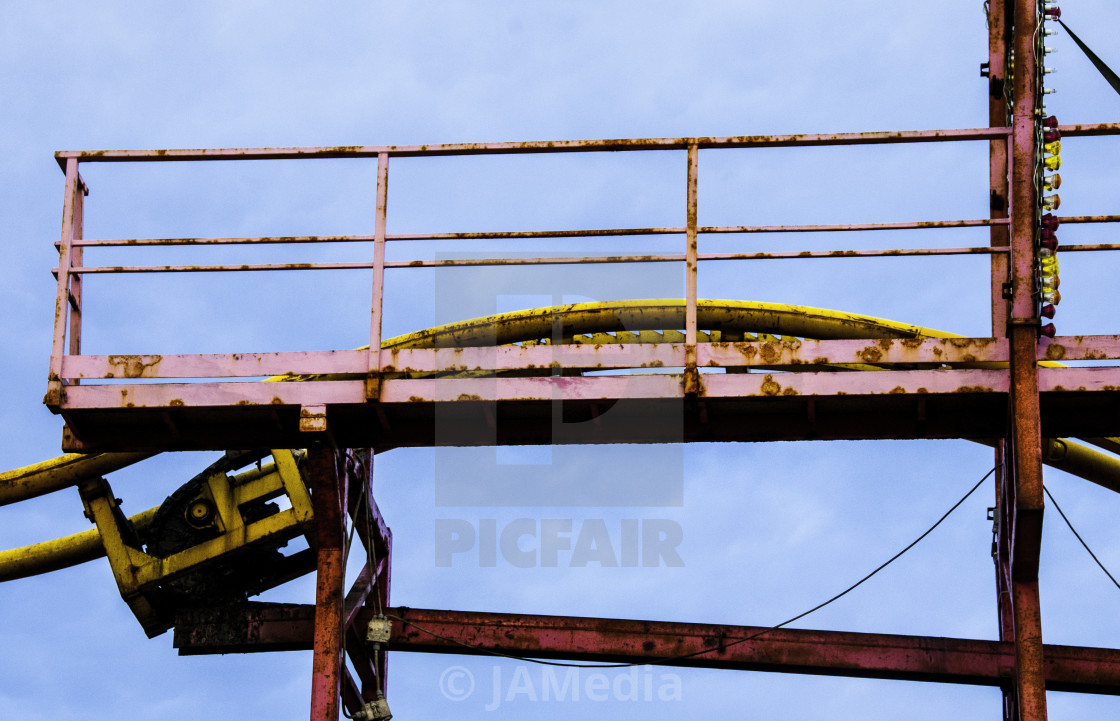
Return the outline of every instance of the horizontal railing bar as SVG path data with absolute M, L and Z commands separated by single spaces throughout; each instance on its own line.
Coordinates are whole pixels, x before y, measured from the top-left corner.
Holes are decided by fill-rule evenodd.
M 659 262 L 683 262 L 685 258 L 684 254 L 671 254 L 665 255 L 601 256 L 573 257 L 511 258 L 457 259 L 438 259 L 403 261 L 388 261 L 384 264 L 386 268 L 427 267 L 457 267 L 480 266 L 589 264 Z
M 1105 251 L 1114 250 L 1120 250 L 1120 244 L 1114 243 L 1105 243 L 1101 244 L 1081 244 L 1061 245 L 1056 249 L 1061 252 Z
M 682 262 L 686 257 L 682 254 L 636 255 L 521 258 L 437 259 L 385 262 L 385 268 L 502 266 L 670 262 Z M 1009 247 L 975 246 L 971 247 L 949 248 L 890 249 L 759 252 L 753 253 L 716 253 L 698 254 L 698 260 L 782 259 L 803 258 L 877 257 L 989 254 L 1008 253 Z M 74 275 L 121 273 L 268 271 L 313 270 L 348 270 L 373 268 L 373 262 L 330 263 L 244 264 L 232 265 L 97 266 L 72 267 L 69 272 Z M 51 271 L 57 274 L 57 267 Z
M 1007 361 L 1007 340 L 987 338 L 939 338 L 935 339 L 815 340 L 788 339 L 765 341 L 698 343 L 697 362 L 706 367 L 731 367 L 784 366 L 809 368 L 831 364 L 961 363 Z M 685 366 L 685 346 L 680 342 L 606 343 L 593 344 L 474 346 L 450 348 L 382 349 L 380 367 L 387 373 L 498 371 L 551 368 L 596 369 L 641 368 L 653 369 Z M 141 355 L 89 355 L 64 357 L 62 371 L 65 379 L 196 378 L 225 378 L 294 375 L 363 374 L 367 371 L 367 350 L 213 354 Z M 1109 341 L 1114 349 L 1120 346 L 1117 336 L 1079 337 L 1080 346 L 1098 354 Z M 1069 343 L 1070 354 L 1076 353 L 1072 338 Z
M 365 242 L 373 242 L 374 235 L 344 235 L 340 236 L 279 236 L 245 237 L 193 238 L 153 238 L 131 239 L 75 239 L 72 243 L 72 247 L 113 247 L 160 246 L 222 245 L 287 244 Z
M 261 271 L 320 270 L 338 270 L 369 269 L 373 267 L 373 262 L 347 262 L 345 263 L 303 263 L 269 264 L 211 265 L 173 265 L 151 266 L 89 266 L 73 267 L 69 269 L 71 275 L 121 273 L 178 272 L 216 272 Z M 51 271 L 57 274 L 57 267 Z
M 1081 124 L 1059 125 L 1058 129 L 1062 135 L 1071 137 L 1084 136 L 1120 135 L 1120 123 L 1098 123 L 1096 124 Z
M 570 238 L 612 236 L 628 236 L 682 234 L 686 232 L 685 227 L 655 227 L 649 228 L 571 230 L 539 231 L 492 231 L 400 234 L 388 234 L 385 240 L 394 241 L 497 239 Z
M 55 155 L 60 164 L 72 157 L 84 162 L 135 162 L 181 160 L 250 160 L 316 158 L 371 158 L 383 153 L 398 157 L 612 151 L 686 149 L 693 144 L 702 149 L 719 148 L 774 147 L 902 143 L 999 139 L 1009 136 L 1011 128 L 984 128 L 808 134 L 749 135 L 745 136 L 577 140 L 443 144 L 315 147 L 192 149 L 58 151 Z
M 832 232 L 919 229 L 970 227 L 980 227 L 1009 225 L 1011 219 L 1005 218 L 992 219 L 925 221 L 882 223 L 834 224 L 802 225 L 733 226 L 699 226 L 698 231 L 702 233 L 773 233 L 796 232 Z
M 311 235 L 303 236 L 222 237 L 214 238 L 74 239 L 72 247 L 109 247 L 219 245 L 288 244 L 374 242 L 374 235 Z M 685 234 L 686 227 L 668 227 L 526 231 L 497 231 L 387 234 L 386 241 L 564 238 Z M 700 226 L 697 232 L 714 234 L 741 233 L 824 232 L 878 230 L 928 229 L 1009 225 L 1009 218 L 992 219 L 925 221 L 880 223 L 748 226 Z M 1106 222 L 1120 220 L 1120 216 L 1098 216 L 1093 219 L 1070 219 L 1061 218 L 1062 222 Z
M 1064 216 L 1059 218 L 1060 224 L 1087 223 L 1105 223 L 1120 222 L 1120 215 L 1098 215 L 1094 216 Z
M 945 248 L 893 249 L 798 251 L 739 253 L 707 253 L 698 255 L 698 260 L 741 260 L 750 259 L 754 260 L 777 259 L 806 258 L 874 257 L 918 256 L 988 254 L 1008 253 L 1011 249 L 1006 246 L 976 246 L 974 247 Z

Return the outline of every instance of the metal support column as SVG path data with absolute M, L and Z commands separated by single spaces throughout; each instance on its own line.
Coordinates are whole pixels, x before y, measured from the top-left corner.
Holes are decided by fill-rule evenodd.
M 1010 343 L 1010 393 L 1009 466 L 1013 490 L 1009 504 L 1002 505 L 1000 514 L 1008 514 L 1010 537 L 1009 564 L 1016 666 L 1016 711 L 1021 721 L 1043 721 L 1046 716 L 1042 637 L 1037 583 L 1043 511 L 1040 416 L 1037 353 L 1039 319 L 1036 312 L 1035 282 L 1037 214 L 1036 159 L 1037 52 L 1036 47 L 1038 0 L 1015 0 L 1013 35 L 1014 52 L 1011 203 L 1011 314 L 1008 331 Z
M 309 447 L 308 471 L 315 521 L 314 537 L 317 555 L 317 576 L 313 652 L 313 671 L 310 721 L 338 721 L 342 662 L 344 572 L 344 542 L 343 521 L 345 512 L 342 506 L 347 493 L 339 487 L 345 476 L 340 472 L 338 449 L 330 442 L 319 441 Z

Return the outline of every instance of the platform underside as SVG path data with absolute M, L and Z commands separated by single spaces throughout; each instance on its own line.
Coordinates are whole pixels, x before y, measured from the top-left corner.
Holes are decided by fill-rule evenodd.
M 1002 438 L 1008 427 L 1008 395 L 1003 392 L 961 392 L 945 393 L 883 393 L 871 395 L 799 395 L 712 397 L 683 396 L 663 398 L 557 398 L 550 400 L 513 399 L 338 403 L 326 404 L 327 428 L 338 445 L 386 450 L 395 447 L 704 442 L 806 440 Z M 300 430 L 301 406 L 286 404 L 68 409 L 63 446 L 66 451 L 217 450 L 233 448 L 302 447 L 314 436 Z M 1041 393 L 1043 437 L 1100 437 L 1120 435 L 1120 392 L 1110 391 L 1053 391 Z

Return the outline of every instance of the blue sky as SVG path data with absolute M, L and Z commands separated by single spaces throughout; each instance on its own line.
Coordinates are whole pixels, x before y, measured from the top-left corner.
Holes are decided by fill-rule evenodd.
M 411 3 L 70 3 L 0 4 L 0 269 L 0 350 L 8 377 L 0 410 L 0 467 L 12 468 L 58 455 L 62 423 L 43 407 L 63 180 L 51 153 L 64 149 L 350 145 L 958 128 L 986 126 L 986 31 L 980 2 L 821 2 L 477 2 Z M 392 451 L 376 458 L 375 494 L 396 538 L 393 602 L 408 606 L 765 625 L 793 616 L 841 590 L 917 536 L 991 467 L 991 452 L 963 441 L 745 444 L 615 449 L 569 462 L 615 469 L 618 484 L 651 458 L 682 478 L 680 506 L 445 507 L 434 501 L 450 458 L 468 481 L 484 479 L 495 463 L 549 462 L 547 450 L 501 457 L 489 449 L 442 456 L 429 450 Z M 0 717 L 20 720 L 261 714 L 304 716 L 311 684 L 309 653 L 179 659 L 166 636 L 148 641 L 120 599 L 105 561 L 0 586 Z M 987 214 L 987 146 L 971 144 L 704 152 L 700 160 L 701 225 L 977 219 Z M 683 225 L 684 153 L 646 154 L 394 161 L 389 232 Z M 276 278 L 141 277 L 89 284 L 86 349 L 93 353 L 258 351 L 358 347 L 365 342 L 369 279 L 295 275 Z M 87 167 L 87 237 L 372 233 L 374 169 L 369 161 Z M 838 308 L 978 336 L 989 334 L 985 260 L 971 257 L 712 264 L 701 268 L 700 295 Z M 947 685 L 667 669 L 680 678 L 680 701 L 537 702 L 517 693 L 501 709 L 522 716 L 738 716 L 750 719 L 998 716 L 998 691 Z M 986 509 L 993 499 L 990 481 L 919 547 L 856 593 L 798 623 L 797 627 L 994 639 L 996 615 Z M 670 520 L 681 527 L 683 568 L 481 567 L 468 554 L 443 568 L 435 560 L 436 519 L 479 522 L 560 519 L 617 529 L 624 518 Z M 592 274 L 391 275 L 387 282 L 386 335 L 556 297 L 603 299 L 681 294 L 681 278 L 663 267 L 625 266 L 614 279 Z M 1119 596 L 1052 512 L 1047 515 L 1042 568 L 1043 633 L 1047 643 L 1120 647 Z M 398 718 L 486 717 L 495 666 L 508 684 L 521 664 L 487 659 L 395 654 L 391 662 L 389 702 Z M 1113 332 L 1116 254 L 1062 258 L 1063 304 L 1055 321 L 1061 334 Z M 1063 150 L 1062 215 L 1117 213 L 1117 140 L 1071 139 Z M 1120 101 L 1066 36 L 1057 35 L 1048 107 L 1063 123 L 1116 121 Z M 1049 470 L 1047 484 L 1106 565 L 1120 569 L 1113 493 Z M 701 247 L 806 248 L 986 245 L 984 230 L 718 239 Z M 0 509 L 0 548 L 21 545 L 87 529 L 75 491 Z M 209 461 L 209 454 L 167 454 L 109 476 L 128 513 L 154 506 Z M 1111 34 L 1120 21 L 1115 2 L 1070 0 L 1062 16 L 1114 68 L 1120 63 Z M 1120 700 L 1050 693 L 1051 719 L 1117 715 Z M 477 678 L 477 693 L 458 703 L 440 694 L 440 677 L 457 664 Z M 609 252 L 675 251 L 679 238 L 611 242 Z M 273 250 L 268 259 L 353 257 L 354 249 Z M 1108 227 L 1077 226 L 1059 233 L 1065 243 L 1107 242 Z M 309 603 L 314 586 L 305 578 L 268 597 Z M 576 247 L 545 242 L 500 252 L 566 252 Z M 455 249 L 429 242 L 411 251 L 427 258 Z

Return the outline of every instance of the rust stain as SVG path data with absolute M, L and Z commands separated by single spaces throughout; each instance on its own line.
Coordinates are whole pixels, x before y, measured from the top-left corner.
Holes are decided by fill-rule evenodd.
M 270 404 L 277 405 L 283 405 L 284 401 L 279 397 L 275 396 L 271 399 Z
M 762 344 L 760 351 L 761 358 L 764 363 L 771 364 L 776 364 L 781 360 L 782 350 L 780 343 L 771 342 L 767 342 Z
M 816 357 L 812 360 L 812 364 L 821 365 L 830 363 L 828 357 Z
M 874 346 L 869 346 L 857 353 L 857 357 L 868 363 L 875 363 L 881 360 L 883 355 L 882 351 L 878 348 Z
M 482 401 L 481 397 L 477 394 L 471 394 L 461 393 L 456 400 L 461 401 Z
M 962 386 L 956 389 L 954 392 L 959 393 L 993 393 L 993 388 L 978 385 L 976 386 Z
M 916 393 L 921 394 L 928 394 L 929 392 L 927 388 L 925 387 L 919 387 L 916 391 Z
M 888 391 L 888 394 L 905 394 L 906 390 L 901 386 L 897 386 Z
M 922 338 L 910 338 L 901 340 L 901 344 L 904 348 L 911 349 L 917 349 L 921 347 L 923 340 Z
M 799 395 L 799 391 L 791 387 L 787 387 L 782 391 L 781 395 L 786 396 L 792 396 Z
M 1046 350 L 1045 357 L 1049 360 L 1060 360 L 1066 358 L 1066 350 L 1064 346 L 1060 344 L 1050 344 Z
M 781 385 L 774 381 L 772 375 L 766 374 L 761 385 L 760 390 L 763 395 L 772 396 L 778 395 L 782 390 Z
M 168 405 L 172 407 L 181 407 L 186 405 L 183 400 L 179 398 L 176 398 L 169 401 Z
M 408 400 L 409 402 L 414 403 L 425 402 L 426 399 L 415 395 L 411 395 Z
M 146 369 L 156 369 L 163 358 L 159 355 L 109 355 L 108 364 L 120 373 L 122 378 L 142 378 Z

